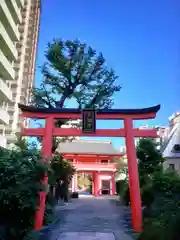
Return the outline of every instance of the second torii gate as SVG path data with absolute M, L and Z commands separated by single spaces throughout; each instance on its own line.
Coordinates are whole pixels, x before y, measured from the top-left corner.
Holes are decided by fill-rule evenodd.
M 19 104 L 19 108 L 21 109 L 23 118 L 34 118 L 45 119 L 46 123 L 44 128 L 22 128 L 22 136 L 39 136 L 43 137 L 42 151 L 42 155 L 47 158 L 52 156 L 52 136 L 80 136 L 121 137 L 125 137 L 126 143 L 126 149 L 128 161 L 129 183 L 132 214 L 132 224 L 134 231 L 141 232 L 142 226 L 142 218 L 141 199 L 140 192 L 138 168 L 136 156 L 136 150 L 134 141 L 134 137 L 157 137 L 157 133 L 155 129 L 139 129 L 133 128 L 133 120 L 152 119 L 156 117 L 156 113 L 160 110 L 160 105 L 148 108 L 140 109 L 112 109 L 92 111 L 88 110 L 83 112 L 78 109 L 72 109 L 68 108 L 64 109 L 52 108 L 38 108 L 31 106 L 27 106 Z M 83 119 L 84 119 L 83 129 L 69 128 L 56 128 L 54 122 L 58 119 Z M 46 193 L 41 191 L 40 196 L 40 205 L 36 213 L 34 229 L 38 230 L 42 229 L 44 216 Z M 95 125 L 96 119 L 107 120 L 124 120 L 124 128 L 112 129 L 96 129 Z M 48 180 L 46 175 L 43 180 L 46 185 Z

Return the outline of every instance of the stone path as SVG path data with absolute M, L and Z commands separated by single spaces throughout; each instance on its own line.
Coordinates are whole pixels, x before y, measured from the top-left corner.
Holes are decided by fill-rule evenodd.
M 60 221 L 56 223 L 56 226 L 51 235 L 50 240 L 102 240 L 129 240 L 133 239 L 130 235 L 126 233 L 124 225 L 123 214 L 118 206 L 109 199 L 102 199 L 88 198 L 86 199 L 80 199 L 74 200 L 65 207 L 59 206 L 61 207 L 56 208 L 60 215 Z

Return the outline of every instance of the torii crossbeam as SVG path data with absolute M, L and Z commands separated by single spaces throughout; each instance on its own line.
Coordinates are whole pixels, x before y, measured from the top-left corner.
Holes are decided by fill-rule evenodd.
M 105 137 L 125 137 L 126 143 L 126 149 L 128 161 L 129 185 L 130 191 L 130 195 L 132 214 L 132 224 L 134 231 L 141 232 L 142 226 L 142 216 L 141 201 L 138 168 L 136 156 L 136 150 L 134 141 L 134 137 L 148 137 L 153 138 L 157 137 L 157 131 L 154 129 L 141 129 L 133 128 L 133 120 L 152 119 L 156 117 L 156 115 L 160 108 L 160 105 L 148 108 L 138 109 L 118 109 L 100 110 L 96 110 L 96 119 L 113 120 L 124 120 L 124 128 L 120 129 L 98 129 L 91 133 L 84 133 L 81 129 L 69 128 L 56 128 L 54 122 L 58 119 L 63 119 L 67 120 L 74 119 L 82 119 L 82 111 L 78 109 L 72 109 L 68 108 L 64 109 L 54 108 L 38 108 L 31 106 L 27 106 L 19 104 L 19 108 L 21 109 L 23 118 L 34 118 L 45 119 L 46 123 L 44 128 L 22 128 L 22 136 L 43 136 L 42 152 L 43 156 L 48 157 L 52 156 L 52 136 L 88 136 L 92 137 L 96 136 Z M 46 196 L 45 193 L 40 193 L 40 205 L 35 218 L 35 224 L 34 228 L 38 230 L 42 229 L 45 206 L 45 200 Z M 47 184 L 47 176 L 44 177 L 44 183 Z

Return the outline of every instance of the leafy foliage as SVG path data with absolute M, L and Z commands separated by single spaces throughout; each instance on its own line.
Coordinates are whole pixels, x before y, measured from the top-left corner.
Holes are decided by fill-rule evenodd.
M 157 146 L 154 140 L 150 139 L 140 139 L 136 150 L 137 155 L 139 172 L 141 186 L 142 188 L 143 184 L 148 183 L 151 179 L 154 173 L 158 171 L 162 171 L 162 164 L 164 161 L 164 160 L 160 152 L 160 151 L 157 150 Z
M 139 162 L 139 170 L 141 186 L 141 195 L 143 204 L 145 208 L 143 212 L 144 222 L 143 231 L 140 235 L 138 239 L 141 240 L 174 240 L 179 239 L 180 232 L 178 226 L 180 219 L 180 203 L 179 196 L 180 182 L 180 178 L 178 174 L 174 172 L 170 171 L 163 171 L 162 164 L 164 160 L 160 152 L 156 148 L 156 144 L 152 140 L 142 139 L 139 143 L 137 150 L 137 154 Z
M 98 54 L 90 47 L 82 43 L 78 40 L 70 41 L 71 40 L 64 41 L 60 39 L 48 44 L 48 47 L 45 53 L 45 56 L 47 60 L 42 67 L 43 80 L 39 88 L 35 88 L 33 91 L 33 102 L 36 106 L 43 107 L 47 107 L 51 108 L 55 107 L 64 108 L 67 100 L 71 99 L 75 100 L 79 108 L 110 108 L 113 103 L 112 97 L 114 93 L 120 91 L 120 86 L 115 84 L 117 77 L 113 69 L 107 70 L 106 63 L 102 53 Z
M 143 231 L 139 239 L 142 240 L 153 240 L 151 239 L 160 240 L 172 240 L 170 239 L 178 240 L 180 232 L 178 225 L 180 221 L 180 210 L 179 189 L 180 179 L 178 180 L 176 176 L 167 172 L 160 175 L 155 178 L 151 191 L 154 195 L 154 199 L 150 206 L 145 209 L 144 220 L 144 226 Z
M 38 195 L 39 191 L 43 190 L 44 186 L 41 184 L 40 180 L 43 174 L 48 171 L 48 167 L 42 162 L 38 152 L 32 147 L 29 148 L 25 140 L 20 139 L 17 143 L 16 148 L 10 151 L 0 148 L 0 190 L 0 224 L 2 231 L 0 234 L 4 240 L 16 239 L 18 240 L 23 238 L 26 234 L 32 227 L 34 220 L 34 215 L 36 210 Z
M 120 85 L 116 84 L 117 77 L 113 69 L 109 70 L 106 66 L 106 61 L 102 53 L 98 54 L 90 47 L 78 40 L 69 40 L 65 41 L 58 39 L 50 43 L 49 44 L 45 53 L 46 61 L 41 69 L 43 77 L 40 87 L 34 88 L 32 92 L 32 104 L 38 107 L 57 108 L 64 108 L 69 101 L 74 101 L 78 109 L 87 108 L 94 108 L 98 109 L 105 108 L 110 108 L 113 104 L 113 97 L 114 93 L 119 92 L 121 88 Z M 73 137 L 66 137 L 65 139 L 59 138 L 53 138 L 53 153 L 59 143 L 65 140 L 72 141 Z M 63 124 L 67 124 L 69 119 L 57 119 L 55 125 L 60 128 Z M 81 122 L 76 123 L 76 127 L 81 127 Z M 41 136 L 37 140 L 42 141 Z
M 47 190 L 42 184 L 41 180 L 43 175 L 48 172 L 49 177 L 49 181 L 52 185 L 60 180 L 66 181 L 67 185 L 75 170 L 71 165 L 60 157 L 56 155 L 52 158 L 50 165 L 45 164 L 43 160 L 40 156 L 39 150 L 37 150 L 36 145 L 29 145 L 25 140 L 20 137 L 19 136 L 15 146 L 12 150 L 0 149 L 0 199 L 0 239 L 6 240 L 35 239 L 40 235 L 32 231 L 35 213 L 38 205 L 39 196 L 39 192 Z M 51 198 L 52 196 L 48 193 L 46 201 L 46 207 L 44 219 L 44 224 L 47 224 L 53 220 L 54 214 L 53 208 L 54 204 Z
M 89 190 L 91 187 L 92 183 L 92 179 L 91 175 L 90 175 L 86 173 L 85 175 L 81 173 L 78 173 L 77 178 L 78 176 L 78 186 L 80 189 L 84 189 Z
M 32 92 L 32 104 L 38 107 L 57 108 L 64 108 L 69 101 L 74 101 L 78 109 L 87 108 L 94 108 L 98 109 L 105 108 L 110 108 L 113 104 L 113 97 L 114 93 L 119 92 L 121 88 L 120 85 L 116 84 L 117 77 L 113 69 L 109 70 L 106 66 L 106 61 L 102 53 L 98 54 L 90 47 L 78 40 L 69 40 L 65 41 L 58 39 L 48 44 L 47 49 L 45 53 L 46 61 L 41 69 L 43 77 L 40 87 L 35 87 Z M 57 119 L 55 125 L 60 128 L 63 124 L 67 124 L 69 119 Z M 53 152 L 56 148 L 58 143 L 65 140 L 60 138 L 53 138 Z M 71 137 L 67 137 L 64 139 L 70 141 L 74 138 Z M 81 127 L 81 122 L 76 123 L 76 127 Z M 40 137 L 37 140 L 42 141 Z
M 75 173 L 75 169 L 73 168 L 72 164 L 65 160 L 58 154 L 56 155 L 54 155 L 51 161 L 50 166 L 53 172 L 50 175 L 49 179 L 49 183 L 52 185 L 56 185 L 56 183 L 62 181 L 68 183 L 69 183 L 72 178 L 73 174 Z
M 51 205 L 56 202 L 61 198 L 67 199 L 68 197 L 68 187 L 73 175 L 75 172 L 75 170 L 71 163 L 64 159 L 63 159 L 61 155 L 57 154 L 55 154 L 52 158 L 50 165 L 50 167 L 52 171 L 49 175 L 49 179 L 50 189 L 48 196 L 49 200 L 53 203 Z M 54 191 L 55 189 L 55 194 L 53 193 Z

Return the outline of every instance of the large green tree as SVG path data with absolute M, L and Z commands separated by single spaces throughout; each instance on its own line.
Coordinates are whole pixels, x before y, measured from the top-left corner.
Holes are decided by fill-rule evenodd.
M 66 107 L 67 101 L 74 98 L 78 108 L 110 108 L 113 104 L 113 95 L 120 90 L 121 86 L 116 84 L 117 77 L 113 69 L 109 70 L 106 65 L 106 61 L 102 53 L 97 54 L 95 50 L 78 40 L 71 41 L 69 40 L 65 41 L 61 40 L 55 40 L 51 43 L 49 43 L 45 53 L 46 61 L 42 67 L 42 72 L 43 78 L 39 88 L 34 88 L 32 102 L 39 107 L 46 107 L 50 108 L 57 107 L 61 108 Z
M 162 156 L 161 152 L 157 149 L 157 145 L 155 141 L 153 139 L 149 139 L 143 138 L 141 139 L 140 139 L 138 144 L 136 150 L 137 155 L 139 172 L 141 187 L 145 184 L 147 184 L 152 178 L 155 172 L 163 170 L 162 169 L 162 163 L 164 162 L 164 158 Z
M 68 40 L 66 41 L 59 39 L 48 44 L 45 54 L 46 61 L 41 68 L 43 78 L 39 87 L 35 87 L 32 92 L 32 104 L 38 107 L 57 108 L 61 108 L 66 107 L 69 101 L 73 101 L 79 109 L 88 108 L 94 108 L 98 109 L 107 108 L 111 108 L 113 104 L 113 95 L 121 89 L 120 85 L 116 83 L 117 78 L 118 78 L 113 69 L 108 69 L 107 66 L 106 61 L 102 53 L 98 54 L 95 50 L 78 40 Z M 73 140 L 71 136 L 70 138 L 53 139 L 53 151 L 55 150 L 59 141 Z M 67 120 L 58 119 L 56 122 L 56 127 L 61 127 Z M 82 123 L 78 123 L 75 127 L 80 127 Z

